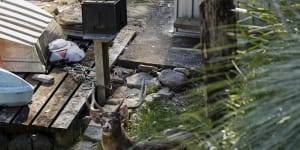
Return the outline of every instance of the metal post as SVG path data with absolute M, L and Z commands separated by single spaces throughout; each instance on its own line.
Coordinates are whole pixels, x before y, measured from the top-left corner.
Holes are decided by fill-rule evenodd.
M 109 63 L 108 50 L 108 43 L 101 40 L 93 40 L 94 42 L 95 61 L 96 75 L 96 98 L 97 102 L 101 105 L 105 105 L 106 101 L 106 97 L 108 96 L 109 91 L 108 87 L 110 82 Z
M 176 19 L 179 18 L 179 0 L 177 0 L 176 11 Z
M 190 17 L 194 18 L 194 0 L 192 0 L 192 16 Z

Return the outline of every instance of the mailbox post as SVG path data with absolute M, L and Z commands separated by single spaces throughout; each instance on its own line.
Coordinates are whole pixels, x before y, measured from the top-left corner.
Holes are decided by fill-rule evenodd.
M 100 105 L 104 105 L 106 102 L 106 98 L 110 90 L 107 87 L 109 86 L 110 82 L 109 55 L 108 50 L 109 42 L 110 44 L 116 35 L 127 23 L 127 15 L 126 0 L 87 0 L 82 2 L 82 11 L 83 29 L 84 39 L 89 39 L 93 40 L 94 44 L 95 61 L 96 75 L 96 100 Z

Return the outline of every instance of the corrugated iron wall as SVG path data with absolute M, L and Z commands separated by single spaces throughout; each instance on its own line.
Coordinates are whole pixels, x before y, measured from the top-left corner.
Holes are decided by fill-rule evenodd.
M 34 45 L 45 29 L 51 21 L 53 17 L 48 13 L 44 11 L 38 7 L 23 0 L 1 0 L 0 3 L 0 38 L 5 39 L 23 44 Z

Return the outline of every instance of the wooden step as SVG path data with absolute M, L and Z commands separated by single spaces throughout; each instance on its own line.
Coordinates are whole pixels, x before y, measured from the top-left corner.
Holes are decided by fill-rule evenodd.
M 183 29 L 196 30 L 200 30 L 200 23 L 199 19 L 183 18 L 177 18 L 174 23 L 174 27 L 178 29 Z

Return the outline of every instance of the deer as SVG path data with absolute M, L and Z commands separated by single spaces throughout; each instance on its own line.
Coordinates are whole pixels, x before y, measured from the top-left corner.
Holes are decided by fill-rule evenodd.
M 89 107 L 91 119 L 96 123 L 101 124 L 102 128 L 102 146 L 104 150 L 125 150 L 129 149 L 136 150 L 167 150 L 175 147 L 181 144 L 178 140 L 157 140 L 140 142 L 136 142 L 129 137 L 126 133 L 125 129 L 123 128 L 122 123 L 128 116 L 128 109 L 137 109 L 142 105 L 145 100 L 146 92 L 146 87 L 144 79 L 142 82 L 141 91 L 139 98 L 139 102 L 136 106 L 128 107 L 127 105 L 123 105 L 125 99 L 124 95 L 120 104 L 111 112 L 104 112 L 102 107 L 96 102 L 95 97 L 93 91 L 91 102 L 86 101 L 87 106 Z

